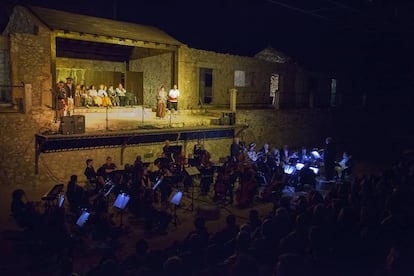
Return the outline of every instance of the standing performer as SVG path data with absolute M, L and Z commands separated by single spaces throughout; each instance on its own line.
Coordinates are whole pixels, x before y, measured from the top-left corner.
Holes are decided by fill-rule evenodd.
M 178 98 L 180 95 L 178 88 L 176 84 L 174 84 L 173 88 L 169 91 L 168 95 L 169 107 L 170 112 L 173 112 L 174 109 L 174 115 L 176 118 L 176 113 L 178 109 Z
M 166 106 L 168 98 L 167 99 L 167 94 L 165 90 L 164 86 L 161 86 L 157 96 L 157 109 L 156 116 L 162 119 L 164 119 L 166 112 Z
M 335 146 L 331 137 L 327 137 L 325 140 L 325 146 L 323 156 L 325 171 L 325 177 L 327 181 L 332 180 L 335 174 L 335 163 L 336 153 Z
M 63 81 L 59 81 L 55 89 L 52 90 L 53 93 L 55 98 L 56 118 L 56 122 L 57 120 L 61 121 L 62 117 L 66 114 L 65 113 L 67 106 L 67 96 L 66 91 L 64 88 L 65 85 Z

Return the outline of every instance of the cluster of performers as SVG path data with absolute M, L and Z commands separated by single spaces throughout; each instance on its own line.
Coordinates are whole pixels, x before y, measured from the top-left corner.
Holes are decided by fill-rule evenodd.
M 92 106 L 101 107 L 124 106 L 131 104 L 132 101 L 131 94 L 127 92 L 122 83 L 119 83 L 117 87 L 111 85 L 107 86 L 101 83 L 98 88 L 94 85 L 87 86 L 85 85 L 74 84 L 72 77 L 67 77 L 66 82 L 60 81 L 56 85 L 56 86 L 52 91 L 55 97 L 55 106 L 59 120 L 62 116 L 69 116 L 75 107 L 84 107 L 88 108 Z
M 172 207 L 171 200 L 177 191 L 184 189 L 184 192 L 192 192 L 193 197 L 195 179 L 199 180 L 200 195 L 207 195 L 213 192 L 214 200 L 232 204 L 236 203 L 239 208 L 249 207 L 255 199 L 272 202 L 279 197 L 286 186 L 293 186 L 298 189 L 305 186 L 315 188 L 317 176 L 326 169 L 324 162 L 325 149 L 308 151 L 305 147 L 297 151 L 291 151 L 287 145 L 280 149 L 270 149 L 266 143 L 258 152 L 254 143 L 247 146 L 236 137 L 230 147 L 230 154 L 216 163 L 211 162 L 211 156 L 200 141 L 195 145 L 192 153 L 187 156 L 182 152 L 181 146 L 173 145 L 167 140 L 160 156 L 150 163 L 143 163 L 141 156 L 137 156 L 133 164 L 127 164 L 121 170 L 113 163 L 111 157 L 107 157 L 106 162 L 95 171 L 92 158 L 86 161 L 85 174 L 92 188 L 82 192 L 73 192 L 73 184 L 67 189 L 69 204 L 78 210 L 95 204 L 90 200 L 104 199 L 112 195 L 127 194 L 129 199 L 128 211 L 138 217 L 142 216 L 151 221 L 155 218 L 160 216 L 153 203 L 160 203 L 164 211 Z M 346 174 L 351 158 L 345 152 L 341 161 L 335 163 L 334 168 L 337 176 L 342 177 Z

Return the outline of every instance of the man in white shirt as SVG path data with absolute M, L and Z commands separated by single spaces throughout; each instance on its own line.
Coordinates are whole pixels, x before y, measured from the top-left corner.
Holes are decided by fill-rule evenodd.
M 176 84 L 174 84 L 173 88 L 169 91 L 168 95 L 168 99 L 169 109 L 171 113 L 173 110 L 176 111 L 178 110 L 178 103 L 179 91 Z

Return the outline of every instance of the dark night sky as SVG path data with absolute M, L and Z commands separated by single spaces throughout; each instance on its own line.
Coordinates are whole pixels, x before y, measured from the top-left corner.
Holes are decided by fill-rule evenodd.
M 115 0 L 102 0 L 98 2 L 74 0 L 70 1 L 42 0 L 6 0 L 0 7 L 2 28 L 7 21 L 7 14 L 13 5 L 23 3 L 83 14 L 114 19 L 114 14 L 118 20 L 154 26 L 159 28 L 190 47 L 226 53 L 251 56 L 268 46 L 273 47 L 285 53 L 299 63 L 316 70 L 347 72 L 362 74 L 364 79 L 384 77 L 391 75 L 404 76 L 413 72 L 411 60 L 412 54 L 414 22 L 411 15 L 414 10 L 414 5 L 399 0 L 279 0 L 249 0 L 233 1 L 219 0 L 193 1 L 167 1 L 161 0 L 141 1 Z

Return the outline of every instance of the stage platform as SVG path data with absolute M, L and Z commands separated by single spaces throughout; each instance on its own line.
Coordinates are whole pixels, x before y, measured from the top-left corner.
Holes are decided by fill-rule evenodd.
M 115 107 L 107 108 L 105 107 L 77 108 L 70 113 L 73 115 L 81 115 L 85 116 L 85 133 L 107 131 L 114 131 L 133 130 L 146 128 L 155 129 L 193 127 L 216 125 L 220 124 L 219 122 L 225 112 L 229 112 L 229 110 L 223 109 L 203 109 L 179 110 L 171 115 L 169 111 L 163 119 L 156 117 L 156 113 L 154 109 L 143 106 L 130 106 L 126 107 Z
M 175 114 L 169 114 L 163 119 L 156 117 L 155 110 L 140 106 L 136 107 L 88 108 L 75 109 L 72 115 L 76 122 L 71 121 L 69 117 L 62 120 L 66 126 L 64 131 L 59 121 L 55 124 L 54 128 L 41 133 L 35 134 L 35 173 L 38 174 L 38 163 L 40 155 L 44 153 L 63 151 L 70 151 L 99 148 L 111 148 L 116 147 L 121 149 L 121 153 L 127 146 L 150 143 L 161 143 L 166 140 L 175 141 L 186 141 L 202 139 L 213 139 L 234 138 L 236 128 L 244 126 L 217 124 L 225 111 L 206 112 L 205 110 L 180 110 Z M 70 121 L 74 126 L 70 132 L 67 127 Z M 80 120 L 83 126 L 77 125 Z

